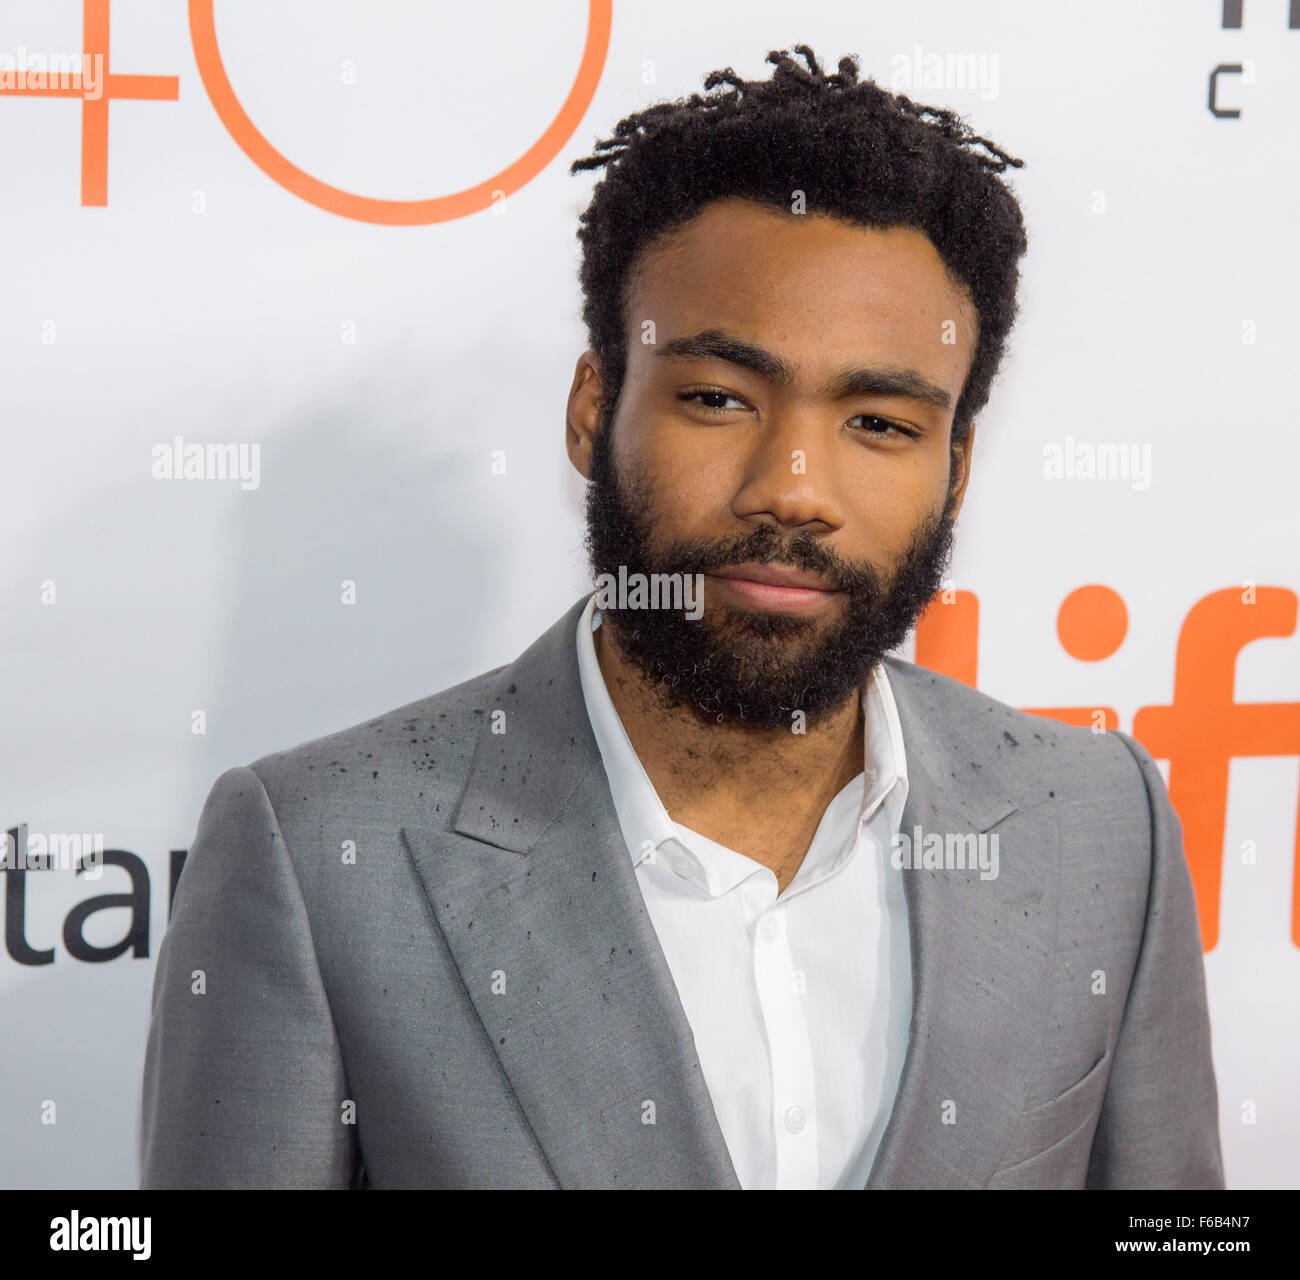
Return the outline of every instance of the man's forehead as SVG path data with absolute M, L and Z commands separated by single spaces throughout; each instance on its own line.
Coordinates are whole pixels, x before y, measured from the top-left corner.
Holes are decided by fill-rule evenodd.
M 746 200 L 717 200 L 645 252 L 629 285 L 628 299 L 634 331 L 648 319 L 678 335 L 709 329 L 735 330 L 762 324 L 770 341 L 784 328 L 792 341 L 811 328 L 832 325 L 842 333 L 859 326 L 864 334 L 895 332 L 911 346 L 927 333 L 940 343 L 945 319 L 952 322 L 964 347 L 974 340 L 975 310 L 965 289 L 948 270 L 929 237 L 915 227 L 866 227 L 822 214 L 791 214 Z
M 869 228 L 822 215 L 793 215 L 744 200 L 716 201 L 645 255 L 628 296 L 634 345 L 648 320 L 653 322 L 655 344 L 714 330 L 742 336 L 812 373 L 846 364 L 869 348 L 877 356 L 924 361 L 933 376 L 963 379 L 976 337 L 976 313 L 964 288 L 952 278 L 927 235 L 913 227 Z
M 797 213 L 743 198 L 730 197 L 708 203 L 693 217 L 662 234 L 642 252 L 638 266 L 656 275 L 675 270 L 713 268 L 755 258 L 774 266 L 785 260 L 803 269 L 828 271 L 854 266 L 932 274 L 940 284 L 959 294 L 966 292 L 948 272 L 937 248 L 922 229 L 909 225 L 871 226 L 816 211 Z

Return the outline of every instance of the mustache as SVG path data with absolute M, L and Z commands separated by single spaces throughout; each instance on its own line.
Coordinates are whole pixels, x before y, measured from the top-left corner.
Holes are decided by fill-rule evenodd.
M 869 565 L 859 567 L 839 556 L 810 535 L 797 535 L 792 539 L 784 537 L 772 526 L 764 525 L 750 533 L 716 543 L 678 541 L 667 548 L 655 559 L 681 573 L 706 573 L 720 568 L 744 564 L 778 564 L 820 575 L 832 587 L 850 592 L 880 589 L 879 574 Z

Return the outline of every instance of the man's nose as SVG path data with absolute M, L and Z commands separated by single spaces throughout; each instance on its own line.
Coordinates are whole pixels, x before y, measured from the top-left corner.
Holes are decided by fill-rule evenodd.
M 790 407 L 771 417 L 752 437 L 742 485 L 732 505 L 736 515 L 748 519 L 767 518 L 791 530 L 818 526 L 830 532 L 843 524 L 843 507 L 839 495 L 834 456 L 839 431 L 829 427 L 825 410 Z

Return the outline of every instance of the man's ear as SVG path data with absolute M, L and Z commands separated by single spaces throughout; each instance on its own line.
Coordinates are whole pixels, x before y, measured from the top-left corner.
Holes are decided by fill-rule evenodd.
M 969 478 L 976 424 L 972 421 L 962 441 L 953 443 L 951 454 L 951 476 L 953 511 L 952 519 L 955 520 L 963 502 Z
M 566 447 L 569 458 L 575 468 L 584 479 L 590 479 L 592 451 L 596 434 L 599 429 L 601 404 L 603 389 L 599 371 L 599 360 L 594 351 L 586 350 L 578 358 L 566 408 Z

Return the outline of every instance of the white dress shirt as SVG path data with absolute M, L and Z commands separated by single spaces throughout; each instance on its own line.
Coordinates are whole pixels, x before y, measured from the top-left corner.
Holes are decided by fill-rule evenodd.
M 628 852 L 694 1037 L 702 1071 L 740 1184 L 745 1189 L 863 1189 L 891 1111 L 907 1043 L 912 1001 L 909 930 L 901 871 L 891 867 L 890 854 L 909 786 L 901 730 L 886 671 L 878 664 L 863 693 L 865 769 L 830 801 L 796 876 L 780 895 L 774 871 L 671 820 L 637 756 L 605 686 L 591 634 L 600 621 L 593 595 L 577 626 L 577 651 L 584 698 Z

